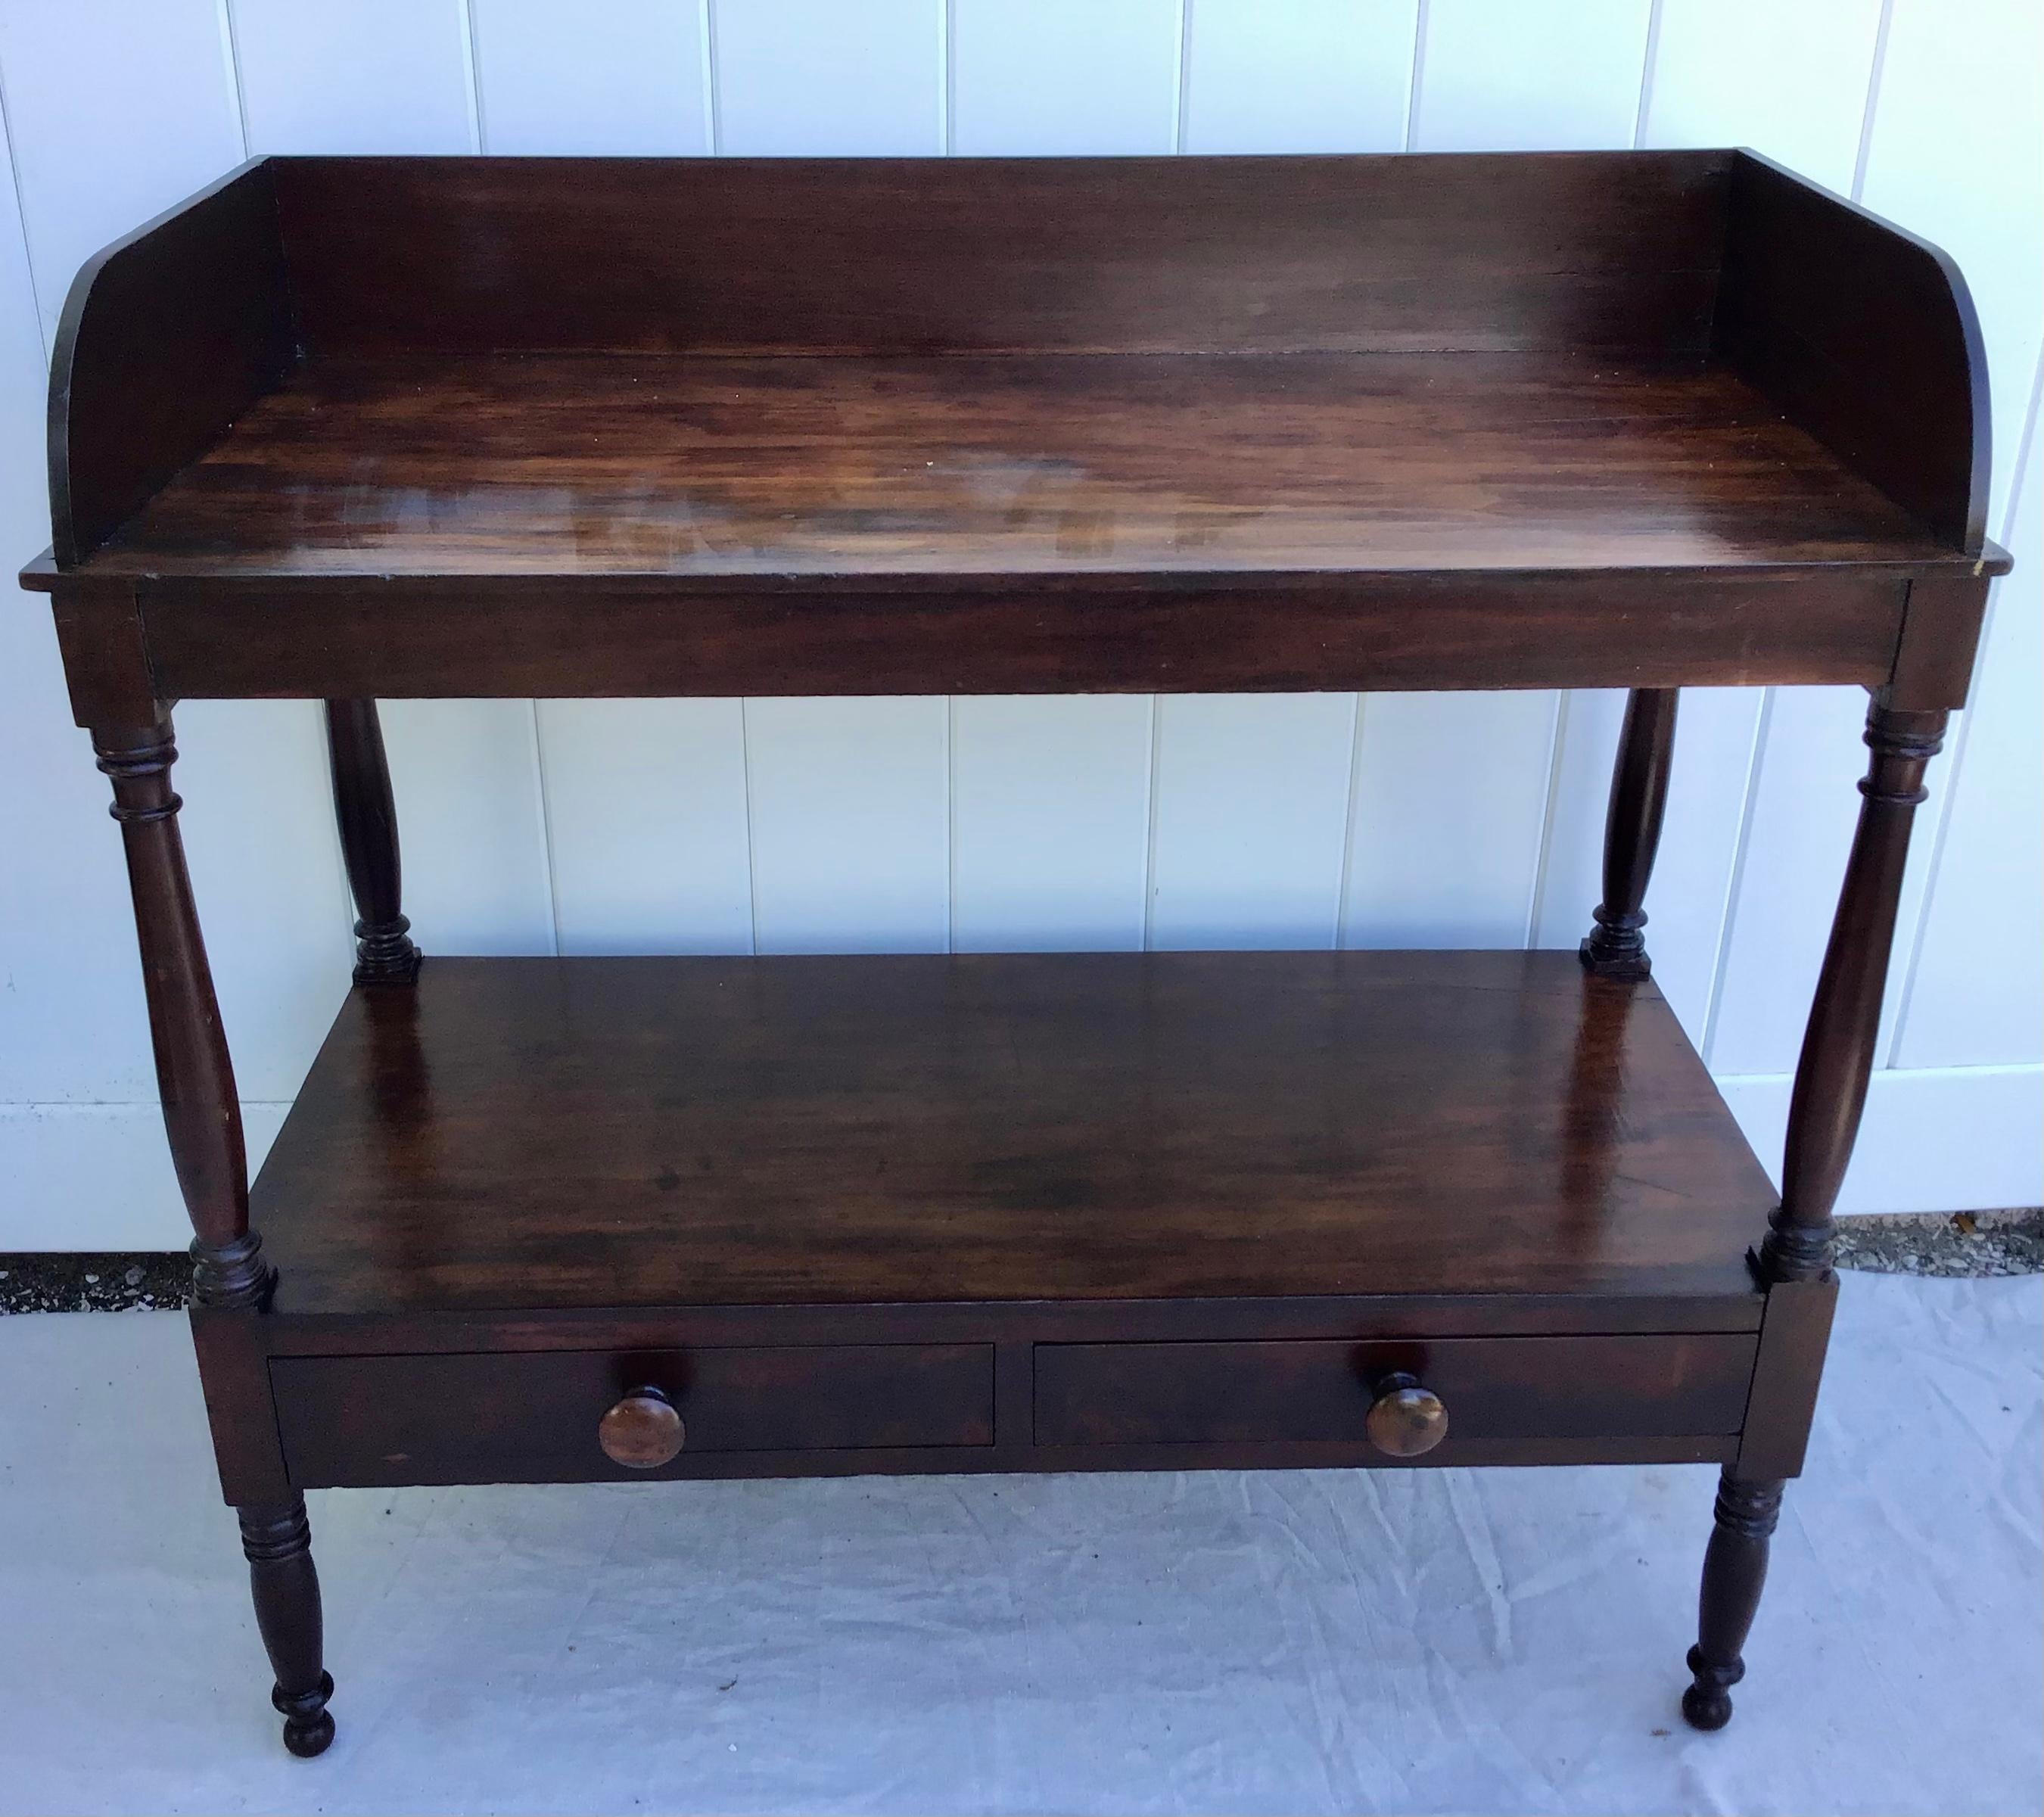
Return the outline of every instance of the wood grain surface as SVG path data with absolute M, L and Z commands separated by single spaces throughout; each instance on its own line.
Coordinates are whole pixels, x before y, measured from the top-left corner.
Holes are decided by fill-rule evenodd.
M 1746 1293 L 1742 1252 L 1762 1234 L 1773 1194 L 1677 1023 L 1653 989 L 1586 978 L 1573 953 L 1362 953 L 427 961 L 414 993 L 359 989 L 351 996 L 259 1178 L 253 1212 L 280 1273 L 282 1313 L 1394 1293 Z
M 1846 564 L 1919 568 L 1958 558 L 1736 375 L 1697 364 L 1624 364 L 1566 356 L 1353 355 L 750 359 L 554 355 L 530 357 L 411 356 L 313 363 L 248 412 L 94 559 L 94 572 L 139 575 L 982 576 L 1712 568 Z

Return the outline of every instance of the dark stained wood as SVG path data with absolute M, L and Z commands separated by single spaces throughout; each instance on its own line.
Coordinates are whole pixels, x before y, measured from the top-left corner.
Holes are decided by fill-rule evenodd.
M 289 159 L 275 165 L 299 327 L 314 352 L 588 349 L 737 352 L 1466 351 L 1547 348 L 1700 351 L 1708 334 L 1723 236 L 1728 153 L 1709 151 L 1524 156 L 890 159 Z
M 273 1275 L 260 1257 L 260 1238 L 249 1228 L 245 1151 L 238 1099 L 175 816 L 182 803 L 169 785 L 176 751 L 168 716 L 144 727 L 95 728 L 93 736 L 99 768 L 113 782 L 113 816 L 120 824 L 133 895 L 156 1072 L 168 1142 L 181 1192 L 194 1231 L 195 1296 L 202 1304 L 249 1307 L 266 1300 Z
M 1929 761 L 1942 747 L 1946 713 L 1892 711 L 1877 698 L 1869 709 L 1865 739 L 1873 755 L 1862 784 L 1862 805 L 1792 1089 L 1780 1205 L 1759 1258 L 1762 1275 L 1771 1282 L 1819 1278 L 1830 1270 L 1835 1204 L 1858 1131 L 1870 1076 L 1911 829 L 1915 809 L 1928 796 L 1923 781 Z
M 1440 1457 L 1395 1459 L 1365 1439 L 1172 1444 L 812 1449 L 696 1454 L 686 1451 L 655 1480 L 702 1481 L 879 1476 L 1113 1473 L 1200 1469 L 1402 1469 L 1449 1462 Z M 1733 1435 L 1689 1435 L 1675 1436 L 1561 1438 L 1515 1435 L 1470 1440 L 1455 1447 L 1450 1461 L 1457 1467 L 1542 1467 L 1596 1466 L 1724 1465 L 1735 1458 L 1738 1441 Z M 305 1478 L 304 1488 L 384 1488 L 414 1485 L 421 1479 L 394 1466 L 329 1456 L 320 1461 L 333 1475 Z M 463 1480 L 475 1482 L 582 1480 L 555 1475 L 528 1477 L 524 1453 L 509 1445 L 502 1454 L 471 1466 Z M 624 1472 L 606 1464 L 600 1481 L 644 1480 L 647 1473 Z
M 1729 1690 L 1741 1681 L 1746 1670 L 1741 1653 L 1757 1610 L 1766 1576 L 1771 1537 L 1777 1522 L 1784 1484 L 1778 1481 L 1739 1480 L 1728 1467 L 1722 1478 L 1715 1504 L 1713 1532 L 1707 1547 L 1700 1599 L 1699 1639 L 1687 1657 L 1694 1682 L 1683 1692 L 1681 1710 L 1690 1726 L 1707 1731 L 1723 1728 L 1732 1714 Z
M 1879 566 L 1915 570 L 1961 559 L 1731 373 L 1692 363 L 1623 363 L 1562 355 L 714 359 L 582 355 L 394 358 L 314 363 L 253 409 L 111 541 L 91 571 L 150 576 L 671 575 L 730 582 L 758 576 L 879 577 L 1247 575 Z
M 605 1348 L 624 1352 L 697 1345 L 790 1343 L 1119 1341 L 1522 1335 L 1758 1331 L 1766 1296 L 1743 1273 L 1732 1293 L 1289 1295 L 1270 1297 L 888 1302 L 532 1308 L 489 1313 L 436 1311 L 266 1314 L 260 1327 L 270 1356 Z
M 1644 978 L 1652 971 L 1643 932 L 1647 919 L 1643 907 L 1660 838 L 1671 766 L 1679 696 L 1677 690 L 1635 689 L 1630 694 L 1622 728 L 1608 808 L 1603 860 L 1603 898 L 1593 912 L 1595 927 L 1580 949 L 1585 965 L 1604 977 Z
M 257 1216 L 283 1273 L 279 1308 L 321 1314 L 648 1305 L 1399 1293 L 1734 1294 L 1740 1250 L 1758 1237 L 1773 1192 L 1658 993 L 1585 978 L 1573 955 L 1343 953 L 433 961 L 413 993 L 355 993 L 344 1007 L 256 1184 Z
M 66 567 L 82 560 L 179 470 L 210 446 L 252 401 L 278 382 L 295 355 L 278 229 L 273 166 L 263 162 L 244 167 L 105 249 L 79 269 L 60 319 L 52 355 L 48 440 L 55 555 Z
M 323 1618 L 319 1585 L 309 1547 L 309 1534 L 303 1497 L 295 1493 L 277 1503 L 242 1507 L 237 1510 L 244 1554 L 248 1559 L 259 1629 L 276 1677 L 271 1703 L 284 1719 L 283 1740 L 287 1750 L 301 1757 L 316 1757 L 329 1746 L 335 1732 L 335 1723 L 326 1707 L 335 1687 L 323 1666 Z
M 305 1487 L 437 1482 L 610 1481 L 647 1474 L 682 1479 L 801 1474 L 1387 1464 L 1401 1462 L 1370 1436 L 1370 1359 L 1439 1361 L 1463 1422 L 1431 1462 L 1540 1463 L 1728 1460 L 1754 1347 L 1750 1333 L 1655 1337 L 1452 1340 L 1441 1344 L 1035 1345 L 1035 1404 L 1023 1396 L 1013 1424 L 995 1416 L 992 1346 L 896 1344 L 287 1358 L 273 1362 L 279 1416 L 294 1485 Z M 686 1446 L 647 1466 L 626 1462 L 601 1443 L 600 1424 L 624 1381 L 666 1395 L 687 1423 Z M 1177 1358 L 1220 1397 L 1219 1418 L 1189 1415 L 1166 1377 Z M 1125 1388 L 1165 1411 L 1151 1426 L 1082 1398 L 1089 1367 L 1108 1398 Z M 1281 1411 L 1266 1424 L 1253 1417 L 1258 1404 Z M 1032 1347 L 1021 1349 L 1026 1381 Z
M 1988 592 L 1988 574 L 2006 571 L 2009 558 L 1992 544 L 1976 570 L 1961 577 L 1921 578 L 1911 582 L 1905 600 L 1904 622 L 1889 682 L 1882 693 L 1891 709 L 1954 711 L 1965 704 L 1975 666 Z
M 230 1504 L 271 1504 L 286 1498 L 290 1487 L 278 1435 L 269 1373 L 268 1350 L 274 1341 L 275 1331 L 266 1316 L 250 1308 L 194 1305 L 189 1316 L 224 1500 Z
M 1991 424 L 1984 348 L 1966 284 L 1955 263 L 1945 252 L 1750 152 L 1740 153 L 1731 170 L 1729 227 L 1713 336 L 1719 353 L 1951 547 L 1977 556 L 1984 550 Z
M 1401 1469 L 1450 1465 L 1465 1467 L 1722 1463 L 1736 1450 L 1735 1440 L 1718 1435 L 1634 1437 L 1601 1435 L 1590 1438 L 1512 1435 L 1471 1439 L 1412 1459 L 1390 1457 L 1366 1440 L 1262 1440 L 1193 1445 L 1172 1443 L 1038 1446 L 1028 1454 L 1027 1469 L 1047 1472 L 1116 1471 L 1158 1469 Z M 962 1452 L 953 1455 L 976 1459 L 982 1454 Z M 967 1473 L 982 1467 L 968 1462 Z
M 429 580 L 320 583 L 317 640 L 306 638 L 299 613 L 276 607 L 290 582 L 163 582 L 148 589 L 148 634 L 158 686 L 180 697 L 316 697 L 331 686 L 382 697 L 980 693 L 1162 692 L 1844 682 L 1877 686 L 1888 675 L 1900 630 L 1904 582 L 1827 572 L 1804 577 L 1603 577 L 1513 574 L 1420 576 L 1350 583 L 1303 575 L 1274 584 L 1166 591 L 1099 577 L 1083 588 L 799 593 L 766 590 L 677 597 L 667 582 L 582 584 L 567 613 L 560 582 L 526 577 L 474 590 Z
M 1400 1373 L 1423 1383 L 1447 1406 L 1448 1432 L 1428 1461 L 1454 1463 L 1462 1442 L 1512 1438 L 1666 1437 L 1732 1433 L 1739 1430 L 1754 1359 L 1754 1339 L 1743 1334 L 1457 1340 L 1381 1345 L 1335 1342 L 1038 1346 L 1034 1436 L 1039 1444 L 1346 1442 L 1373 1446 L 1368 1419 L 1384 1378 Z
M 1740 1477 L 1750 1481 L 1790 1478 L 1801 1474 L 1838 1295 L 1838 1277 L 1834 1274 L 1810 1280 L 1777 1282 L 1767 1293 L 1761 1338 L 1736 1468 Z
M 1678 152 L 1523 157 L 981 161 L 289 159 L 240 171 L 87 266 L 58 335 L 50 413 L 54 547 L 21 578 L 52 595 L 74 709 L 112 778 L 133 885 L 167 1127 L 199 1242 L 194 1339 L 294 1752 L 332 1737 L 302 1486 L 958 1470 L 1712 1462 L 1724 1465 L 1685 1714 L 1703 1728 L 1727 1719 L 1782 1485 L 1802 1464 L 1833 1300 L 1830 1214 L 1862 1108 L 1911 814 L 1948 709 L 1964 701 L 1990 576 L 1985 370 L 1965 286 L 1942 254 L 1747 154 Z M 1557 954 L 1101 955 L 741 961 L 436 961 L 411 989 L 352 993 L 253 1193 L 283 1286 L 251 1228 L 236 1100 L 175 828 L 169 705 L 194 695 L 325 699 L 365 983 L 413 978 L 377 697 L 1603 686 L 1631 689 L 1589 972 Z M 1639 935 L 1679 686 L 1826 682 L 1877 690 L 1866 798 L 1794 1089 L 1782 1200 L 1746 1272 L 1773 1195 L 1646 972 Z
M 1935 255 L 1884 224 L 1742 155 L 1673 152 L 1496 158 L 924 161 L 275 160 L 173 217 L 106 264 L 79 312 L 96 324 L 58 414 L 103 364 L 112 390 L 204 352 L 213 378 L 176 386 L 184 430 L 131 436 L 80 485 L 126 501 L 55 561 L 24 578 L 60 590 L 91 574 L 136 579 L 148 654 L 113 674 L 73 664 L 81 718 L 133 720 L 132 697 L 967 691 L 1895 682 L 1905 706 L 1965 670 L 1977 610 L 1900 616 L 1911 582 L 1981 578 L 2007 565 L 1950 500 L 1984 496 L 1984 418 L 1961 290 Z M 129 293 L 159 278 L 207 298 L 231 345 L 164 337 Z M 256 202 L 275 190 L 283 252 Z M 280 366 L 279 294 L 296 337 Z
M 335 808 L 348 876 L 356 908 L 357 958 L 353 976 L 357 984 L 409 984 L 417 976 L 421 956 L 408 935 L 410 923 L 401 911 L 402 872 L 396 816 L 379 718 L 373 699 L 328 700 L 325 713 Z
M 610 1480 L 651 1475 L 686 1477 L 722 1454 L 920 1450 L 924 1469 L 948 1469 L 950 1452 L 993 1442 L 993 1350 L 984 1343 L 705 1348 L 638 1353 L 582 1352 L 288 1358 L 272 1362 L 279 1423 L 293 1481 L 298 1485 Z M 651 1389 L 664 1394 L 686 1424 L 687 1442 L 663 1462 L 638 1465 L 618 1461 L 599 1440 L 599 1423 L 622 1396 Z
M 54 622 L 75 722 L 79 725 L 145 726 L 153 724 L 168 709 L 156 687 L 134 585 L 130 580 L 70 581 L 52 597 Z

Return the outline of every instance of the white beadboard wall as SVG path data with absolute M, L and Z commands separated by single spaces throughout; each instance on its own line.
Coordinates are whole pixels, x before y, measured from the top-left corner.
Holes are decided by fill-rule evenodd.
M 0 100 L 13 182 L 0 186 L 0 561 L 15 565 L 47 543 L 42 420 L 49 339 L 73 272 L 94 248 L 252 153 L 283 152 L 720 154 L 1145 153 L 1753 144 L 1942 243 L 1964 266 L 1981 312 L 1995 389 L 1993 530 L 2019 563 L 1996 590 L 1973 708 L 1958 721 L 1919 827 L 1877 1075 L 1846 1208 L 1931 1210 L 2034 1202 L 2044 1195 L 2044 710 L 2038 415 L 2044 294 L 2040 16 L 2036 0 L 0 0 Z M 399 704 L 386 709 L 413 918 L 428 951 L 568 953 L 1573 943 L 1587 925 L 1619 696 L 1576 694 Z M 18 595 L 0 626 L 0 1249 L 175 1246 L 186 1234 L 160 1137 L 117 839 L 82 736 L 70 725 L 44 605 Z M 1844 690 L 1689 694 L 1651 912 L 1660 978 L 1766 1160 L 1778 1156 L 1789 1076 L 1856 804 L 1860 699 Z M 313 706 L 195 704 L 179 714 L 186 838 L 256 1154 L 268 1143 L 346 983 L 348 916 Z

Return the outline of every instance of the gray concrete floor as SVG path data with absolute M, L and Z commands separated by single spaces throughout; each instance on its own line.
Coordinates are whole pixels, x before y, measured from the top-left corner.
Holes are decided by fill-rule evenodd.
M 1733 1727 L 1712 1738 L 1685 1730 L 1676 1712 L 1712 1473 L 1683 1469 L 995 1478 L 328 1492 L 311 1497 L 340 1735 L 323 1760 L 298 1763 L 281 1752 L 230 1518 L 218 1504 L 184 1322 L 162 1312 L 0 1318 L 0 1809 L 10 1812 L 1204 1811 L 2019 1812 L 2044 1807 L 2043 1281 L 1849 1277 L 1808 1475 L 1792 1490 Z

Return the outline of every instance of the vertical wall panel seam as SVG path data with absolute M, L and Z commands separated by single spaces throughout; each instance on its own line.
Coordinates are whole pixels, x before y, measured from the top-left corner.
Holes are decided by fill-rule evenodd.
M 1970 733 L 1977 716 L 1969 710 L 1960 714 L 1941 790 L 1946 808 L 1934 828 L 1921 906 L 1907 955 L 1892 1039 L 1882 1065 L 1890 1068 L 1899 1066 L 1932 917 L 1931 912 L 1970 743 Z M 2004 547 L 2011 541 L 2019 503 L 2034 456 L 2040 403 L 2044 401 L 2044 352 L 2039 354 L 2014 467 L 2009 501 L 2000 529 Z M 1967 697 L 1972 700 L 1988 652 L 2005 583 L 1998 581 L 1990 587 Z
M 217 0 L 217 12 L 225 71 L 244 158 L 251 156 L 251 137 L 248 118 L 245 94 L 240 64 L 237 32 L 233 13 L 233 0 Z
M 943 155 L 949 156 L 955 152 L 955 0 L 940 0 L 937 8 L 938 102 L 939 120 L 939 144 Z
M 326 736 L 325 701 L 304 702 L 304 709 L 318 721 L 315 742 L 321 754 L 315 766 L 326 782 L 328 801 L 318 809 L 326 826 L 333 885 L 340 910 L 338 921 L 351 965 L 354 958 L 353 929 L 357 914 L 338 817 L 332 807 L 332 778 L 331 751 Z M 237 27 L 233 10 L 234 0 L 218 0 L 217 14 L 221 40 L 224 70 L 229 85 L 229 95 L 244 158 L 252 155 L 245 89 L 240 61 Z M 244 1097 L 244 1104 L 256 1102 Z
M 358 916 L 348 868 L 347 853 L 340 831 L 337 808 L 334 801 L 332 751 L 325 723 L 325 702 L 304 702 L 305 706 L 319 718 L 317 743 L 321 755 L 315 765 L 327 783 L 328 798 L 322 816 L 328 830 L 328 843 L 333 868 L 333 878 L 342 909 L 339 926 L 346 935 L 348 960 L 352 967 L 355 955 L 353 928 Z M 402 851 L 402 802 L 396 805 Z
M 1558 690 L 1554 696 L 1550 713 L 1546 787 L 1521 945 L 1523 950 L 1533 948 L 1546 890 L 1548 870 L 1562 777 L 1562 756 L 1571 692 Z
M 1366 696 L 1359 691 L 1354 697 L 1344 826 L 1332 947 L 1338 951 L 1348 947 L 1354 846 L 1360 810 Z
M 749 702 L 741 697 L 739 703 L 742 781 L 743 791 L 748 902 L 748 921 L 751 952 L 755 957 L 759 952 L 753 789 L 750 750 Z
M 1919 810 L 1916 837 L 1929 839 L 1932 858 L 1923 892 L 1912 906 L 1905 898 L 1900 910 L 1905 924 L 1899 926 L 1891 943 L 1891 957 L 1897 945 L 1907 953 L 1894 1023 L 1885 1053 L 1877 1054 L 1877 1068 L 1889 1066 L 1899 1049 L 1928 920 L 1931 893 L 1943 849 L 1958 763 L 1966 738 L 1966 716 L 1961 712 L 1952 737 L 1952 753 L 1927 805 L 1928 827 L 1923 825 L 1927 812 Z M 1876 133 L 1894 0 L 1881 0 L 1850 194 L 1854 202 L 1862 202 Z
M 1429 21 L 1430 0 L 1416 0 L 1413 48 L 1407 96 L 1403 148 L 1408 153 L 1416 149 L 1424 72 L 1425 54 Z
M 956 754 L 957 697 L 945 697 L 944 756 L 946 877 L 946 952 L 956 951 L 955 933 L 958 870 Z
M 703 102 L 706 148 L 712 156 L 722 154 L 722 132 L 717 36 L 715 24 L 715 0 L 698 0 L 698 28 L 702 61 Z
M 1147 778 L 1145 864 L 1143 909 L 1142 947 L 1145 951 L 1154 950 L 1154 924 L 1157 884 L 1157 860 L 1162 725 L 1163 697 L 1154 693 L 1150 696 L 1149 757 Z
M 1664 0 L 1650 0 L 1643 52 L 1640 86 L 1632 142 L 1635 150 L 1643 146 L 1652 98 L 1654 78 L 1658 55 Z
M 525 701 L 530 717 L 532 762 L 543 866 L 545 878 L 553 956 L 559 957 L 562 951 L 559 896 L 544 747 L 536 699 Z
M 1890 30 L 1893 0 L 1881 0 L 1869 74 L 1867 96 L 1864 108 L 1850 190 L 1851 198 L 1856 202 L 1862 199 L 1871 150 Z
M 52 357 L 52 350 L 35 274 L 33 251 L 28 229 L 26 207 L 7 101 L 4 65 L 0 65 L 0 138 L 4 140 L 15 195 L 24 255 L 24 273 L 29 284 L 30 310 L 35 318 L 46 375 Z
M 1700 1049 L 1707 1069 L 1712 1065 L 1721 1005 L 1732 945 L 1741 907 L 1750 843 L 1777 692 L 1771 686 L 1762 690 L 1744 786 L 1731 870 L 1727 886 L 1724 909 L 1721 916 Z
M 487 149 L 486 122 L 474 12 L 474 0 L 454 0 L 463 53 L 463 79 L 468 109 L 472 151 L 479 156 Z
M 1191 38 L 1195 0 L 1179 0 L 1172 123 L 1172 151 L 1178 155 L 1185 152 L 1189 112 L 1191 60 Z

